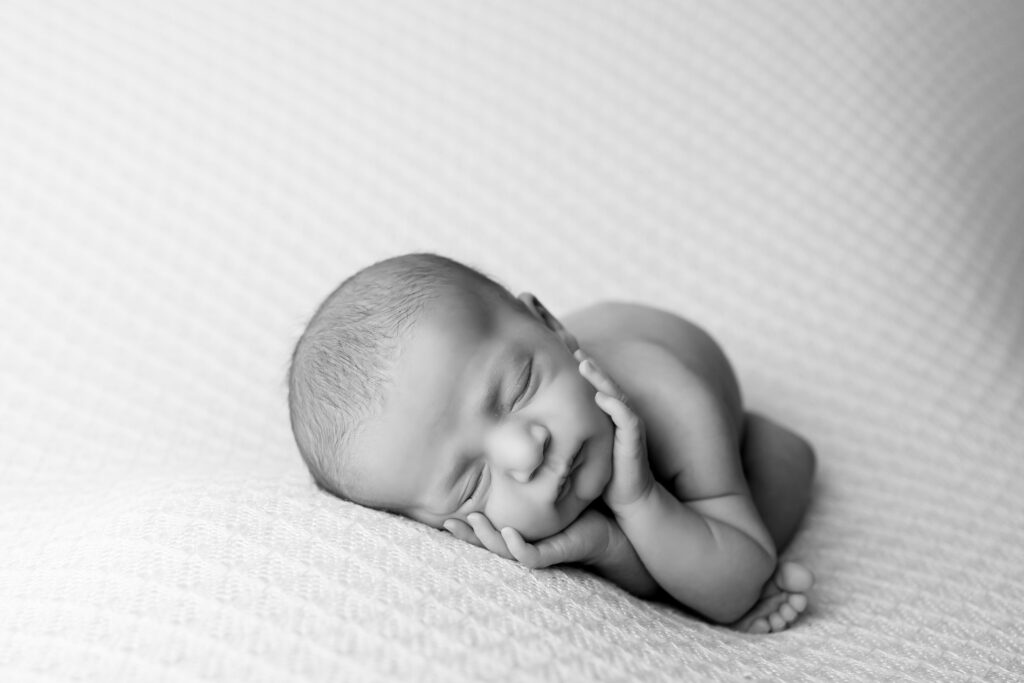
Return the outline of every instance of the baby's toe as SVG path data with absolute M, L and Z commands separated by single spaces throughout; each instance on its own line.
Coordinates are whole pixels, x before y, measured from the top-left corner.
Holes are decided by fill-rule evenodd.
M 788 603 L 781 606 L 779 610 L 780 616 L 788 623 L 794 622 L 798 616 L 798 612 Z
M 807 596 L 801 593 L 789 595 L 787 603 L 798 613 L 802 613 L 806 608 L 808 603 Z
M 771 626 L 767 618 L 762 617 L 752 621 L 746 632 L 753 634 L 766 634 L 771 632 Z
M 814 576 L 812 572 L 802 565 L 794 562 L 785 562 L 778 569 L 775 576 L 775 583 L 781 590 L 791 593 L 803 593 L 811 589 L 814 583 Z

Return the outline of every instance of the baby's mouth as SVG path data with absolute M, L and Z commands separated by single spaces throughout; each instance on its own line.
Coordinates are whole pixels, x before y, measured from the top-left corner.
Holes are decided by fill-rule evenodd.
M 569 490 L 573 475 L 583 462 L 583 458 L 581 456 L 583 452 L 584 444 L 581 444 L 578 450 L 570 460 L 566 472 L 560 480 L 556 500 L 561 500 Z

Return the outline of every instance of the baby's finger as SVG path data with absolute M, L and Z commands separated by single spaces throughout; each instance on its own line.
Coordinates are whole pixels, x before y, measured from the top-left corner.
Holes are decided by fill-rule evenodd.
M 492 552 L 508 559 L 514 559 L 501 535 L 486 516 L 477 512 L 468 515 L 467 519 L 473 530 L 484 546 Z
M 610 416 L 617 430 L 616 441 L 622 440 L 627 443 L 642 437 L 642 424 L 636 413 L 620 398 L 608 395 L 599 391 L 595 396 L 595 400 L 599 407 Z
M 462 520 L 453 518 L 445 521 L 443 526 L 447 530 L 454 536 L 460 540 L 469 543 L 478 547 L 483 547 L 483 545 L 469 525 Z
M 528 543 L 519 532 L 510 526 L 506 526 L 502 531 L 502 535 L 509 550 L 521 564 L 532 569 L 537 569 L 551 565 L 555 562 L 549 557 L 550 553 L 544 553 L 545 540 L 537 544 Z
M 597 365 L 592 359 L 586 358 L 580 364 L 579 369 L 581 373 L 598 391 L 625 401 L 625 397 L 622 391 L 614 381 L 602 370 Z
M 526 542 L 518 531 L 510 527 L 506 527 L 500 532 L 503 538 L 512 555 L 522 564 L 530 568 L 538 568 L 541 564 L 540 552 L 533 544 Z

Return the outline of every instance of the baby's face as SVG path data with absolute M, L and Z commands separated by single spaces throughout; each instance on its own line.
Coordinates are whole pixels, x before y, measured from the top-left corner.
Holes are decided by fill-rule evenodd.
M 381 416 L 371 420 L 356 441 L 356 460 L 364 491 L 371 503 L 398 511 L 438 528 L 448 519 L 463 519 L 473 511 L 483 512 L 498 529 L 511 525 L 530 541 L 561 531 L 601 494 L 611 476 L 612 423 L 594 402 L 594 388 L 581 376 L 568 344 L 537 316 L 506 303 L 475 301 L 470 297 L 453 295 L 429 306 L 403 344 Z

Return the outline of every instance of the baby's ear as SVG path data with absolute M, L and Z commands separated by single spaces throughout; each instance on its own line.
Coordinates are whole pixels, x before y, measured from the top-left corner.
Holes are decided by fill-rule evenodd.
M 519 294 L 518 298 L 532 314 L 540 320 L 560 337 L 571 353 L 575 353 L 579 348 L 578 342 L 575 338 L 549 310 L 532 293 L 526 292 Z

